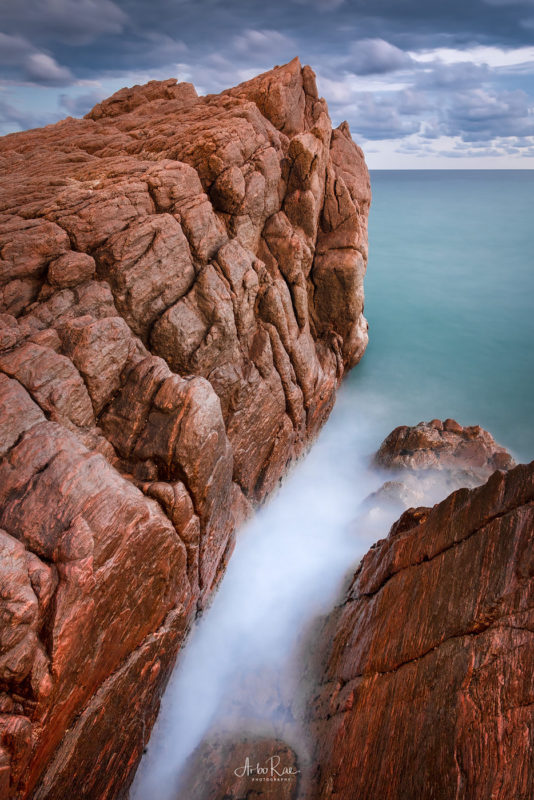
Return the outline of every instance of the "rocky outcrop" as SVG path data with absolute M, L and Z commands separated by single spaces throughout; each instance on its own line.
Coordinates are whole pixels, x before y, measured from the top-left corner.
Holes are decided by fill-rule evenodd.
M 496 469 L 510 469 L 514 464 L 512 456 L 501 446 L 496 443 L 490 433 L 478 426 L 469 426 L 463 427 L 453 419 L 439 420 L 435 419 L 427 423 L 422 422 L 415 426 L 399 426 L 390 433 L 381 445 L 375 457 L 376 464 L 383 467 L 397 469 L 446 471 L 452 473 L 460 471 L 477 482 L 486 481 Z
M 394 472 L 395 479 L 386 481 L 381 488 L 368 497 L 365 504 L 365 511 L 375 513 L 381 508 L 395 510 L 398 514 L 410 507 L 437 502 L 451 492 L 464 487 L 473 488 L 485 482 L 495 469 L 508 470 L 516 464 L 509 452 L 496 443 L 490 433 L 478 426 L 462 426 L 453 419 L 436 420 L 422 422 L 415 426 L 398 426 L 384 440 L 374 458 L 374 464 L 383 469 Z
M 497 470 L 481 488 L 458 490 L 434 508 L 409 509 L 392 528 L 388 538 L 377 543 L 364 558 L 345 599 L 326 621 L 319 688 L 311 705 L 310 722 L 315 741 L 315 786 L 309 798 L 345 800 L 431 800 L 488 800 L 525 800 L 534 794 L 533 748 L 534 744 L 533 680 L 534 642 L 534 463 L 505 472 Z
M 166 81 L 123 90 L 97 106 L 84 120 L 67 119 L 51 127 L 4 137 L 0 142 L 2 181 L 0 201 L 0 466 L 2 577 L 0 628 L 0 794 L 11 798 L 115 797 L 127 787 L 153 724 L 161 691 L 190 620 L 213 591 L 231 552 L 235 528 L 276 485 L 290 462 L 299 456 L 328 416 L 342 374 L 360 359 L 368 340 L 363 304 L 369 181 L 362 154 L 352 141 L 346 123 L 332 131 L 325 101 L 318 98 L 312 71 L 295 61 L 217 96 L 198 97 L 192 85 Z

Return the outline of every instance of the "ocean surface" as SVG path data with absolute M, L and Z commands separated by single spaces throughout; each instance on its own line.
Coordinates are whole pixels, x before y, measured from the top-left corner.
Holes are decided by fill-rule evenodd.
M 365 498 L 389 477 L 370 466 L 370 456 L 394 427 L 439 417 L 484 426 L 521 461 L 534 459 L 534 217 L 534 171 L 381 171 L 372 173 L 373 202 L 370 223 L 370 254 L 366 288 L 366 313 L 370 327 L 370 343 L 363 359 L 346 380 L 331 417 L 307 457 L 294 469 L 279 492 L 242 531 L 219 591 L 187 642 L 162 701 L 161 711 L 132 790 L 132 800 L 176 800 L 181 773 L 205 735 L 214 730 L 260 731 L 283 738 L 295 747 L 305 765 L 305 734 L 286 711 L 302 689 L 301 678 L 315 641 L 302 638 L 315 618 L 335 605 L 345 579 L 374 541 L 386 535 L 398 513 L 386 508 L 366 511 Z M 438 485 L 424 501 L 433 504 L 447 493 Z
M 453 417 L 463 424 L 479 424 L 488 429 L 500 443 L 512 450 L 520 461 L 534 459 L 534 170 L 510 171 L 372 171 L 371 178 L 373 197 L 370 219 L 370 256 L 366 284 L 366 313 L 370 327 L 370 343 L 364 358 L 348 379 L 361 404 L 369 394 L 387 398 L 397 424 L 414 424 L 424 419 Z

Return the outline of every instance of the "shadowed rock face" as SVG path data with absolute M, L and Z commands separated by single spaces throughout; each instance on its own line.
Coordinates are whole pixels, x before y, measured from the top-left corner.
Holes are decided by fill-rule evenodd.
M 532 666 L 534 658 L 534 463 L 504 472 L 496 471 L 485 485 L 471 490 L 461 489 L 433 508 L 409 509 L 392 528 L 388 538 L 377 543 L 364 558 L 345 599 L 326 622 L 318 692 L 311 705 L 309 720 L 315 742 L 315 787 L 309 798 L 345 800 L 449 800 L 454 797 L 464 800 L 526 800 L 534 795 L 534 680 Z
M 13 798 L 116 797 L 130 781 L 157 712 L 158 699 L 188 624 L 213 590 L 231 552 L 235 528 L 272 489 L 325 422 L 344 371 L 359 361 L 368 340 L 363 304 L 369 181 L 364 161 L 345 124 L 332 131 L 325 102 L 317 97 L 313 72 L 295 61 L 219 95 L 199 98 L 191 85 L 165 81 L 123 90 L 97 106 L 84 120 L 69 119 L 46 128 L 0 139 L 2 178 L 0 201 L 0 582 L 0 795 Z

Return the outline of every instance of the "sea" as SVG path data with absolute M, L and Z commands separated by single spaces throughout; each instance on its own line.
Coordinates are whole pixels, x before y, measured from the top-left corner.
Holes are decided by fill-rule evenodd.
M 365 313 L 369 323 L 369 345 L 363 358 L 345 380 L 332 415 L 307 456 L 293 470 L 277 494 L 242 531 L 217 595 L 198 623 L 179 658 L 163 699 L 160 714 L 132 788 L 131 800 L 176 799 L 181 775 L 203 737 L 217 730 L 260 730 L 268 735 L 282 736 L 299 751 L 306 734 L 284 717 L 284 700 L 299 692 L 308 654 L 314 651 L 313 621 L 336 605 L 346 581 L 373 542 L 386 535 L 393 519 L 388 508 L 363 514 L 367 498 L 387 477 L 372 466 L 371 458 L 385 436 L 399 424 L 413 425 L 423 420 L 454 418 L 463 425 L 482 425 L 520 461 L 534 460 L 534 171 L 424 170 L 416 171 L 373 171 Z M 308 631 L 304 652 L 302 642 L 303 632 Z
M 366 313 L 370 327 L 369 347 L 360 365 L 350 375 L 347 382 L 361 399 L 369 395 L 387 398 L 397 424 L 413 424 L 425 419 L 451 417 L 463 424 L 480 424 L 522 461 L 534 459 L 534 170 L 421 170 L 417 171 L 372 171 L 371 178 L 373 197 L 369 231 L 370 257 L 366 281 Z

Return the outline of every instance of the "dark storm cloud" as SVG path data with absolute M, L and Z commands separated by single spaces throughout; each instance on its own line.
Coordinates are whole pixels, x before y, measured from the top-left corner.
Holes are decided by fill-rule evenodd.
M 310 5 L 318 10 L 327 12 L 336 10 L 346 2 L 346 0 L 292 0 L 300 5 Z
M 232 38 L 231 43 L 233 50 L 238 57 L 247 59 L 260 57 L 277 58 L 280 54 L 284 55 L 289 50 L 296 50 L 296 44 L 291 38 L 275 30 L 246 29 L 246 30 Z
M 120 5 L 109 0 L 23 0 L 2 0 L 2 27 L 7 32 L 23 32 L 39 41 L 47 40 L 65 42 L 72 44 L 87 44 L 102 34 L 121 34 L 127 20 L 127 15 Z M 157 7 L 157 1 L 152 6 Z
M 486 0 L 450 0 L 446 3 L 424 3 L 419 0 L 321 0 L 295 0 L 287 2 L 252 3 L 246 0 L 86 0 L 2 0 L 2 26 L 5 33 L 21 36 L 50 53 L 58 62 L 82 77 L 89 78 L 100 75 L 102 70 L 136 69 L 140 66 L 157 66 L 173 62 L 173 49 L 186 46 L 201 60 L 215 50 L 225 54 L 244 31 L 268 31 L 286 39 L 293 47 L 276 48 L 271 56 L 277 53 L 290 57 L 297 51 L 326 56 L 342 52 L 352 57 L 356 74 L 367 74 L 371 69 L 386 72 L 391 64 L 400 63 L 409 49 L 442 45 L 465 44 L 473 41 L 514 45 L 530 43 L 532 36 L 522 24 L 533 4 L 489 5 Z M 249 55 L 257 57 L 262 53 L 249 51 Z
M 445 41 L 463 43 L 477 41 L 490 43 L 505 42 L 510 46 L 530 43 L 531 35 L 522 23 L 532 16 L 533 3 L 489 4 L 487 0 L 450 0 L 446 3 L 424 3 L 419 0 L 355 0 L 295 0 L 291 2 L 272 0 L 268 3 L 252 3 L 246 0 L 101 0 L 2 0 L 2 24 L 4 32 L 20 34 L 48 44 L 85 45 L 104 35 L 112 40 L 119 55 L 131 36 L 142 37 L 149 31 L 170 36 L 202 51 L 214 43 L 220 43 L 244 29 L 271 29 L 290 36 L 295 34 L 319 48 L 348 42 L 352 39 L 383 39 L 405 50 L 413 47 L 432 46 Z M 72 62 L 76 62 L 76 52 L 71 52 Z
M 499 6 L 515 6 L 515 7 L 523 5 L 526 6 L 534 6 L 534 0 L 486 0 L 484 1 L 490 5 Z
M 0 32 L 0 64 L 4 77 L 15 79 L 19 78 L 44 85 L 63 86 L 72 82 L 73 76 L 67 67 L 60 66 L 50 54 L 38 50 L 27 40 L 17 35 L 10 36 Z

